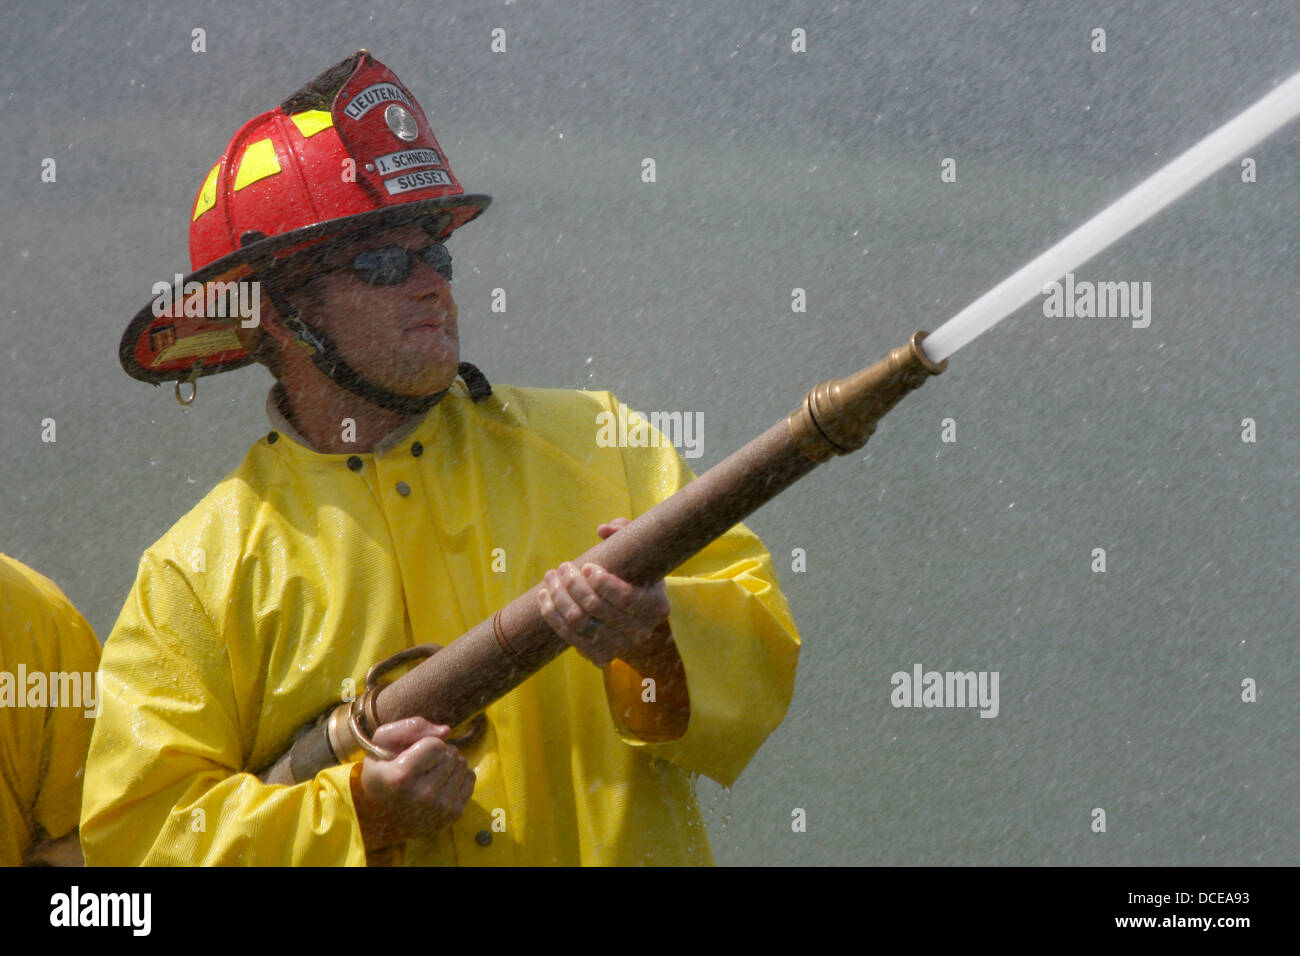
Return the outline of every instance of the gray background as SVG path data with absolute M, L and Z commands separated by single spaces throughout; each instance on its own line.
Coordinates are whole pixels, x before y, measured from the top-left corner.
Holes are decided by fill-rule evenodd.
M 106 638 L 145 548 L 229 470 L 263 431 L 267 374 L 256 367 L 205 380 L 191 410 L 125 376 L 115 360 L 118 338 L 155 283 L 187 268 L 188 213 L 198 185 L 237 127 L 359 47 L 369 48 L 417 94 L 466 189 L 493 194 L 495 207 L 454 239 L 463 355 L 500 383 L 611 389 L 633 407 L 704 413 L 704 469 L 784 415 L 813 383 L 853 371 L 951 314 L 1300 67 L 1300 8 L 1294 2 L 1093 4 L 957 3 L 275 3 L 14 4 L 4 5 L 0 281 L 3 550 L 54 578 Z M 950 370 L 892 412 L 866 450 L 828 465 L 749 521 L 773 552 L 805 644 L 791 713 L 730 792 L 699 783 L 719 862 L 735 864 L 1296 864 L 1300 843 L 1296 623 L 1298 127 L 1295 123 L 1255 149 L 1257 184 L 1230 167 L 1075 273 L 1080 279 L 1151 281 L 1154 320 L 1144 331 L 1121 319 L 1045 319 L 1038 298 L 953 358 Z M 912 667 L 1000 671 L 1001 714 L 892 708 L 889 676 Z M 808 289 L 808 313 L 790 313 L 793 286 Z M 508 289 L 508 314 L 489 311 L 494 286 Z M 958 183 L 940 183 L 941 158 L 957 159 Z M 1091 548 L 1107 548 L 1108 572 L 1089 571 Z M 657 159 L 658 183 L 640 182 L 640 159 Z M 807 30 L 808 53 L 789 52 L 792 28 Z M 1240 702 L 1244 677 L 1259 681 L 1258 703 Z M 57 184 L 40 182 L 42 158 L 57 159 Z M 507 30 L 507 53 L 489 51 L 491 28 Z M 1258 443 L 1240 441 L 1242 418 L 1257 419 Z M 1108 832 L 1090 832 L 1091 808 L 1106 809 Z M 939 441 L 943 418 L 957 420 L 957 444 Z M 207 53 L 190 52 L 192 28 L 207 30 Z M 44 417 L 57 419 L 57 443 L 39 441 Z M 1089 50 L 1095 26 L 1107 29 L 1108 52 Z M 807 810 L 807 833 L 791 832 L 793 807 Z M 807 573 L 790 571 L 794 547 L 808 552 Z

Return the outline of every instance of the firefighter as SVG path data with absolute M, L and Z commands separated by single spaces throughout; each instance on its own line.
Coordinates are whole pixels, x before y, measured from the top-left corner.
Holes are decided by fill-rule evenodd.
M 596 422 L 621 404 L 609 393 L 493 386 L 460 356 L 448 237 L 488 208 L 490 197 L 464 193 L 415 98 L 389 69 L 361 50 L 242 128 L 203 182 L 191 215 L 192 274 L 171 302 L 144 307 L 127 328 L 119 355 L 128 374 L 148 382 L 174 381 L 182 401 L 192 401 L 198 378 L 261 360 L 277 379 L 266 404 L 271 427 L 239 466 L 141 557 L 137 580 L 104 650 L 104 708 L 91 745 L 82 827 L 89 864 L 701 864 L 713 859 L 693 794 L 692 774 L 704 773 L 729 786 L 784 714 L 791 696 L 799 639 L 765 548 L 740 524 L 659 584 L 636 587 L 593 565 L 578 568 L 566 562 L 694 477 L 673 447 L 603 448 L 596 443 Z M 545 577 L 540 611 L 573 648 L 488 708 L 473 734 L 412 718 L 378 727 L 373 742 L 398 754 L 328 768 L 303 785 L 271 786 L 254 776 L 286 748 L 297 729 L 354 692 L 370 665 L 416 643 L 447 643 Z M 215 285 L 258 282 L 259 315 L 211 315 L 203 301 Z

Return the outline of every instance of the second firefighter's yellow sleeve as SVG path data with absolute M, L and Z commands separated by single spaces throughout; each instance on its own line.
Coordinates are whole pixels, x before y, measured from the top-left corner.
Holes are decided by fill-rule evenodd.
M 50 608 L 56 623 L 47 638 L 55 643 L 53 650 L 57 658 L 48 670 L 63 673 L 80 675 L 82 690 L 80 705 L 66 702 L 51 711 L 45 730 L 44 749 L 47 761 L 39 795 L 33 810 L 35 818 L 51 838 L 61 838 L 77 827 L 86 754 L 93 727 L 93 717 L 96 705 L 94 681 L 101 650 L 100 645 L 88 623 L 51 582 Z
M 68 835 L 78 824 L 85 758 L 93 724 L 100 645 L 84 618 L 52 581 L 13 558 L 0 554 L 0 866 L 18 866 L 33 840 L 58 839 Z M 35 675 L 40 675 L 40 696 L 29 695 Z
M 793 691 L 800 638 L 778 583 L 768 550 L 743 524 L 738 524 L 665 578 L 673 637 L 686 670 L 690 715 L 685 734 L 672 742 L 650 743 L 636 738 L 620 715 L 647 706 L 641 684 L 624 673 L 607 682 L 612 714 L 625 742 L 691 772 L 702 773 L 729 787 L 786 713 Z M 673 447 L 661 439 L 657 447 L 627 448 L 622 452 L 636 517 L 693 480 L 694 474 Z
M 184 574 L 175 564 L 145 553 L 134 588 L 105 646 L 101 666 L 102 713 L 96 722 L 88 756 L 81 820 L 81 841 L 88 865 L 319 865 L 364 864 L 365 851 L 352 801 L 350 777 L 357 763 L 329 768 L 310 781 L 296 786 L 268 786 L 243 769 L 244 720 L 256 719 L 261 706 L 252 689 L 234 687 L 225 645 Z

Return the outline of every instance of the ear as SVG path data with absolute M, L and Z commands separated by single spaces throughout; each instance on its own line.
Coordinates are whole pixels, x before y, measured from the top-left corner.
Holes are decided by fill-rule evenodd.
M 305 319 L 301 310 L 300 302 L 305 293 L 300 291 L 297 300 L 284 296 L 274 276 L 263 288 L 269 301 L 272 321 L 266 324 L 265 332 L 280 346 L 282 354 L 293 351 L 292 346 L 303 350 L 310 356 L 326 351 L 327 343 Z
M 288 309 L 294 305 L 286 299 L 281 290 L 280 277 L 277 273 L 277 264 L 269 258 L 263 261 L 264 269 L 254 275 L 260 284 L 259 307 L 261 319 L 259 325 L 264 332 L 280 343 L 287 343 L 294 340 L 294 335 L 285 327 L 279 304 Z M 243 232 L 240 238 L 241 249 L 267 238 L 265 233 L 253 230 Z
M 261 302 L 261 320 L 260 325 L 263 332 L 281 344 L 287 344 L 295 341 L 293 334 L 285 326 L 281 314 L 269 295 L 263 295 Z
M 261 326 L 266 334 L 281 344 L 296 342 L 301 345 L 300 337 L 293 332 L 293 318 L 301 314 L 301 309 L 309 297 L 305 291 L 297 288 L 296 282 L 288 280 L 295 290 L 292 294 L 285 291 L 286 278 L 279 270 L 272 268 L 257 274 L 260 285 L 260 305 L 262 312 Z
M 270 368 L 273 377 L 279 378 L 286 356 L 290 356 L 298 350 L 290 346 L 298 340 L 286 326 L 283 316 L 272 300 L 272 296 L 267 294 L 268 278 L 266 273 L 255 275 L 255 281 L 260 282 L 258 298 L 259 320 L 254 328 L 236 327 L 235 333 L 240 343 L 251 357 Z M 274 298 L 284 302 L 284 298 L 277 294 Z M 276 282 L 273 273 L 269 282 Z

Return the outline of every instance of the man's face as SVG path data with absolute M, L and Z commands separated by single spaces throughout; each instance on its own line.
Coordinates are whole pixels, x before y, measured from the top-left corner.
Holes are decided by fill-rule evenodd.
M 390 391 L 405 395 L 429 395 L 447 388 L 455 377 L 459 359 L 457 311 L 448 280 L 418 256 L 412 256 L 410 277 L 395 285 L 369 285 L 354 271 L 353 262 L 358 253 L 394 246 L 417 252 L 433 244 L 433 238 L 418 225 L 405 225 L 369 235 L 347 246 L 328 252 L 308 283 L 292 298 L 309 324 L 323 331 L 335 344 L 343 359 L 368 381 Z

